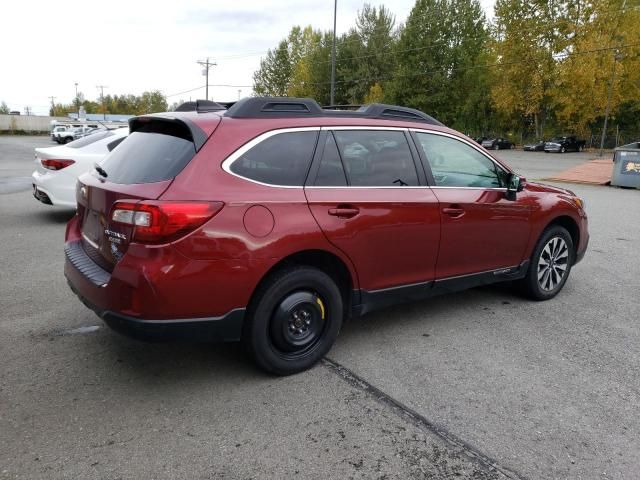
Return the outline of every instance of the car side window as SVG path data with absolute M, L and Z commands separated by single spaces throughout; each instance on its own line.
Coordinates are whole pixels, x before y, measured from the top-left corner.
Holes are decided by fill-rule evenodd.
M 420 145 L 424 151 L 434 177 L 436 186 L 461 187 L 500 188 L 506 186 L 507 173 L 494 162 L 475 149 L 459 140 L 445 136 L 418 132 L 416 135 Z
M 418 177 L 414 161 L 404 133 L 400 131 L 382 130 L 335 130 L 334 134 L 347 176 L 348 182 L 351 186 L 394 186 L 398 187 L 407 186 L 415 186 L 419 184 Z
M 314 184 L 316 186 L 347 186 L 347 180 L 345 174 L 344 169 L 335 140 L 331 132 L 328 132 L 326 139 L 323 154 L 316 178 Z
M 301 131 L 299 132 L 288 132 L 276 134 L 262 141 L 246 152 L 231 164 L 230 170 L 234 173 L 252 180 L 272 185 L 289 186 L 300 186 L 304 184 L 316 144 L 318 131 Z

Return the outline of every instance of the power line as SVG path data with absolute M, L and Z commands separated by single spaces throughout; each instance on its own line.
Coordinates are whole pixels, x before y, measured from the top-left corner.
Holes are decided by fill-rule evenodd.
M 209 84 L 209 87 L 218 87 L 241 88 L 253 88 L 253 85 L 247 85 L 225 84 Z M 200 90 L 206 87 L 206 84 L 198 87 L 183 91 L 171 94 L 164 96 L 167 98 L 173 97 Z

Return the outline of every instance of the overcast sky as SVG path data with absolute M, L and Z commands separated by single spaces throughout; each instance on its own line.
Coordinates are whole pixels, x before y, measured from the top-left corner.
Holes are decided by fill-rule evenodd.
M 110 0 L 106 2 L 68 2 L 22 0 L 4 2 L 0 8 L 2 23 L 0 29 L 0 101 L 6 101 L 12 110 L 23 111 L 27 105 L 37 114 L 48 114 L 49 97 L 54 95 L 56 102 L 71 103 L 76 83 L 87 99 L 98 99 L 97 85 L 106 85 L 105 94 L 139 94 L 144 91 L 158 89 L 167 95 L 169 103 L 182 99 L 203 98 L 205 81 L 197 61 L 209 57 L 218 63 L 211 70 L 209 84 L 230 86 L 210 87 L 210 97 L 222 101 L 232 100 L 251 94 L 252 77 L 262 55 L 288 33 L 293 25 L 311 25 L 316 29 L 331 30 L 333 20 L 333 0 L 294 1 L 278 0 L 242 0 L 230 1 L 208 0 L 155 1 L 145 0 Z M 364 1 L 338 0 L 338 34 L 353 26 L 356 13 Z M 396 0 L 384 2 L 369 1 L 373 5 L 385 4 L 396 16 L 397 23 L 403 23 L 416 0 Z M 480 0 L 488 17 L 492 16 L 494 0 Z

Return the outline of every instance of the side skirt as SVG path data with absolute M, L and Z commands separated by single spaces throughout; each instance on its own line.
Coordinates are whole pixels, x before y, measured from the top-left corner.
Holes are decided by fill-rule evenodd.
M 370 291 L 362 289 L 354 291 L 353 298 L 360 298 L 360 304 L 354 305 L 352 309 L 352 316 L 359 316 L 376 310 L 394 305 L 422 300 L 435 296 L 464 290 L 484 285 L 520 279 L 526 275 L 530 260 L 526 260 L 518 266 L 505 268 L 472 274 L 407 285 L 403 285 L 377 290 Z

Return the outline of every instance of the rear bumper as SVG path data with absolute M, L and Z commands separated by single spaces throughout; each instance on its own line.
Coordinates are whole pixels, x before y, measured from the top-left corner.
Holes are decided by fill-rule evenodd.
M 245 308 L 231 308 L 220 316 L 202 317 L 189 317 L 188 309 L 192 302 L 190 298 L 177 295 L 175 304 L 178 305 L 187 318 L 172 318 L 172 316 L 181 317 L 177 309 L 173 311 L 160 307 L 155 310 L 160 312 L 156 318 L 152 315 L 144 318 L 132 315 L 125 306 L 130 304 L 134 296 L 141 294 L 140 303 L 144 306 L 157 306 L 164 300 L 162 296 L 150 295 L 147 291 L 155 291 L 156 285 L 149 285 L 142 275 L 138 276 L 130 270 L 124 275 L 132 277 L 133 285 L 126 285 L 116 273 L 110 274 L 93 262 L 77 242 L 67 242 L 65 249 L 65 267 L 64 272 L 71 289 L 85 305 L 96 313 L 109 327 L 120 333 L 140 340 L 153 341 L 231 342 L 240 340 L 245 312 Z
M 76 208 L 75 187 L 76 178 L 65 173 L 55 172 L 54 174 L 42 173 L 36 170 L 32 175 L 32 182 L 34 189 L 34 197 L 43 203 L 61 206 Z M 44 200 L 42 195 L 38 195 L 39 192 L 48 198 L 48 202 Z
M 199 318 L 195 319 L 158 320 L 139 319 L 112 311 L 102 310 L 93 305 L 78 292 L 70 281 L 68 281 L 70 288 L 86 306 L 95 312 L 110 328 L 119 333 L 138 340 L 156 342 L 169 342 L 173 341 L 192 342 L 230 342 L 240 340 L 245 309 L 236 309 L 220 317 Z

